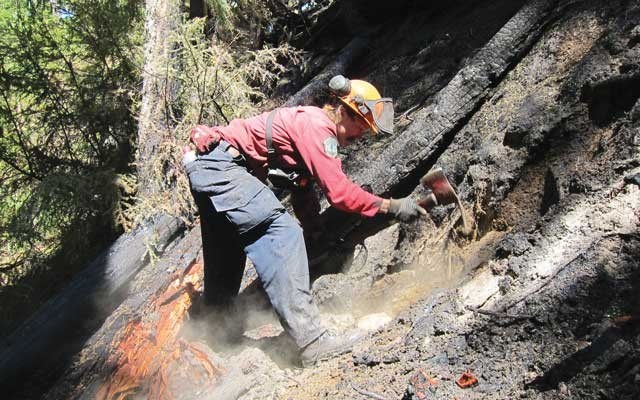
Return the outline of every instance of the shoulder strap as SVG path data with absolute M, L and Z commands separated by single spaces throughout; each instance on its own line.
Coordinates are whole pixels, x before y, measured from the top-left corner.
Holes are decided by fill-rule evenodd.
M 276 114 L 278 110 L 277 108 L 270 112 L 267 118 L 266 123 L 266 128 L 265 135 L 267 151 L 267 165 L 270 167 L 274 166 L 275 162 L 275 157 L 276 153 L 272 143 L 273 125 L 273 121 Z

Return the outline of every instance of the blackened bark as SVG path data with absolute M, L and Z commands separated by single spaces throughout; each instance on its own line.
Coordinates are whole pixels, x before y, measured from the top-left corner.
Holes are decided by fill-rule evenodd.
M 327 66 L 306 85 L 294 95 L 285 102 L 284 107 L 315 104 L 321 105 L 321 101 L 317 99 L 327 95 L 327 85 L 330 79 L 335 75 L 344 74 L 348 67 L 365 53 L 369 42 L 367 38 L 363 37 L 356 37 L 340 51 L 336 57 L 335 61 Z
M 463 126 L 492 94 L 492 90 L 531 48 L 543 33 L 545 25 L 551 20 L 556 0 L 539 0 L 527 4 L 510 19 L 494 36 L 451 80 L 435 97 L 430 105 L 414 114 L 414 121 L 405 131 L 395 134 L 393 138 L 373 161 L 350 174 L 353 181 L 367 187 L 369 191 L 384 197 L 397 197 L 409 195 L 414 189 L 418 197 L 422 190 L 418 186 L 419 179 L 432 167 Z M 345 214 L 331 208 L 323 213 L 325 224 L 332 227 L 331 231 L 309 249 L 313 264 L 327 254 L 335 243 L 342 241 L 355 232 L 362 219 L 357 216 Z M 445 170 L 450 170 L 449 166 L 445 166 Z
M 138 290 L 134 292 L 112 312 L 99 329 L 85 343 L 75 361 L 64 373 L 62 377 L 46 395 L 44 399 L 95 399 L 96 392 L 116 366 L 107 364 L 109 357 L 113 355 L 116 350 L 116 345 L 125 333 L 125 329 L 131 321 L 141 320 L 146 317 L 153 318 L 153 313 L 157 311 L 150 306 L 157 299 L 157 295 L 165 288 L 178 276 L 182 276 L 193 264 L 201 248 L 200 229 L 193 229 L 184 237 L 179 239 L 173 248 L 167 252 L 159 262 L 153 265 L 149 264 L 139 275 L 134 284 Z
M 105 250 L 62 291 L 46 303 L 7 338 L 3 341 L 0 353 L 0 386 L 9 392 L 26 383 L 36 370 L 51 372 L 56 370 L 60 363 L 74 351 L 68 344 L 99 324 L 127 295 L 126 286 L 149 261 L 150 252 L 161 252 L 175 237 L 182 225 L 177 219 L 162 214 L 154 220 L 128 234 L 124 234 Z
M 420 176 L 428 171 L 430 165 L 451 141 L 460 128 L 483 103 L 491 93 L 490 89 L 515 65 L 541 34 L 542 29 L 556 1 L 552 0 L 538 0 L 525 5 L 454 77 L 445 88 L 437 94 L 431 105 L 416 113 L 413 123 L 403 132 L 396 135 L 377 159 L 367 168 L 353 175 L 355 181 L 369 185 L 373 193 L 381 195 L 393 195 L 402 185 L 412 183 L 415 187 Z

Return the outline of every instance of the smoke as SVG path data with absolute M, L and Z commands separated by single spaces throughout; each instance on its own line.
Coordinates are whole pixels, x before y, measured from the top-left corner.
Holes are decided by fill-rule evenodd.
M 369 254 L 370 259 L 358 265 L 351 265 L 347 272 L 337 277 L 323 277 L 313 286 L 316 296 L 325 300 L 321 306 L 321 310 L 335 314 L 345 314 L 350 316 L 353 324 L 368 330 L 378 330 L 385 319 L 394 317 L 434 291 L 456 287 L 461 284 L 471 271 L 490 259 L 493 254 L 491 243 L 496 242 L 499 234 L 490 234 L 463 247 L 449 239 L 425 242 L 422 249 L 416 248 L 413 264 L 403 265 L 395 272 L 390 271 L 395 266 L 393 257 L 384 258 L 384 251 L 393 253 L 393 247 L 410 245 L 417 246 L 417 242 L 409 243 L 401 240 L 395 243 L 390 237 L 395 238 L 393 230 L 389 228 L 389 232 L 381 232 L 378 239 L 372 239 L 370 254 L 384 246 L 387 250 L 379 250 L 383 255 Z M 385 273 L 376 272 L 384 262 Z
M 320 304 L 323 324 L 331 331 L 344 332 L 354 327 L 367 331 L 378 331 L 401 312 L 430 294 L 433 290 L 454 287 L 460 284 L 470 270 L 480 264 L 485 257 L 477 250 L 486 247 L 486 241 L 473 242 L 463 249 L 451 240 L 425 244 L 423 250 L 417 249 L 413 264 L 395 272 L 388 272 L 372 283 L 372 277 L 363 272 L 363 267 L 354 268 L 344 274 L 339 274 L 342 284 L 334 285 L 335 276 L 326 276 L 329 282 L 324 290 L 331 293 L 332 305 Z M 245 279 L 241 293 L 234 299 L 233 303 L 223 308 L 204 308 L 190 313 L 190 320 L 181 328 L 184 339 L 204 342 L 215 352 L 226 358 L 236 356 L 246 351 L 258 349 L 264 353 L 281 368 L 300 367 L 298 349 L 293 341 L 284 331 L 266 295 L 258 282 Z M 327 293 L 319 293 L 314 289 L 316 297 L 326 297 Z M 381 260 L 372 259 L 366 262 L 378 265 Z M 250 266 L 246 275 L 256 277 Z M 393 242 L 387 242 L 387 246 L 394 246 Z
M 194 307 L 194 312 L 190 313 L 190 320 L 185 323 L 182 329 L 182 337 L 188 340 L 203 341 L 215 352 L 227 358 L 234 356 L 251 349 L 258 349 L 265 353 L 282 368 L 294 367 L 299 365 L 297 346 L 293 341 L 284 331 L 266 295 L 259 284 L 246 285 L 243 291 L 227 306 L 218 308 L 212 307 Z
M 454 287 L 457 284 L 464 270 L 465 263 L 457 246 L 450 246 L 423 251 L 413 264 L 397 272 L 385 275 L 373 283 L 371 290 L 355 303 L 353 307 L 358 317 L 363 317 L 373 313 L 384 313 L 390 316 L 394 317 L 414 303 L 430 294 L 435 289 Z

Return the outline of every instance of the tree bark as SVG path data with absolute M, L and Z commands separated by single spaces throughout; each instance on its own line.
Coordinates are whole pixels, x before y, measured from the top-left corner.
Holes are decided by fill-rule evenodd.
M 403 197 L 414 191 L 417 195 L 423 189 L 417 188 L 421 176 L 428 172 L 468 120 L 491 95 L 491 90 L 524 55 L 539 38 L 557 1 L 553 0 L 538 0 L 524 5 L 494 36 L 449 82 L 432 100 L 430 105 L 416 112 L 413 122 L 403 132 L 395 134 L 373 161 L 348 174 L 352 180 L 368 188 L 371 192 L 384 197 Z M 349 215 L 332 208 L 326 208 L 323 213 L 324 225 L 333 227 L 323 238 L 310 246 L 309 253 L 313 264 L 320 264 L 327 254 L 331 253 L 332 246 L 354 233 L 363 222 L 359 216 Z M 371 224 L 376 225 L 381 221 L 374 220 Z
M 387 144 L 383 152 L 370 166 L 354 174 L 354 180 L 370 186 L 373 193 L 381 195 L 392 195 L 401 185 L 409 183 L 416 185 L 420 176 L 428 171 L 430 165 L 452 140 L 455 135 L 469 118 L 487 99 L 491 93 L 490 89 L 495 86 L 508 71 L 518 62 L 539 36 L 547 18 L 556 2 L 555 0 L 539 0 L 528 3 L 500 29 L 492 39 L 453 78 L 434 98 L 432 104 L 416 113 L 412 124 L 403 132 L 394 136 L 393 140 Z
M 194 263 L 201 248 L 199 229 L 192 229 L 186 236 L 178 240 L 174 247 L 155 265 L 148 265 L 138 276 L 132 284 L 136 290 L 118 307 L 111 314 L 85 344 L 79 356 L 44 398 L 51 399 L 64 399 L 81 398 L 85 399 L 110 398 L 118 389 L 118 385 L 126 386 L 139 384 L 138 378 L 150 378 L 137 369 L 142 365 L 133 365 L 126 376 L 118 369 L 125 365 L 150 362 L 156 352 L 162 353 L 161 349 L 179 347 L 177 333 L 191 303 L 191 297 L 202 281 L 202 266 Z M 128 356 L 136 358 L 129 360 L 121 359 L 125 346 L 134 346 Z M 160 363 L 154 363 L 155 368 L 160 368 Z M 138 334 L 145 331 L 148 336 Z
M 173 61 L 171 36 L 179 27 L 182 3 L 175 0 L 146 0 L 145 15 L 145 27 L 146 37 L 145 41 L 142 97 L 138 133 L 138 152 L 137 163 L 138 175 L 138 198 L 144 198 L 160 191 L 159 183 L 154 180 L 153 159 L 163 138 L 170 134 L 176 123 L 173 119 L 171 107 L 176 91 L 177 84 L 170 75 L 171 67 Z
M 28 381 L 28 377 L 38 370 L 54 371 L 61 360 L 68 356 L 70 349 L 67 344 L 93 328 L 116 308 L 127 295 L 127 285 L 156 252 L 160 253 L 175 236 L 182 226 L 179 220 L 169 216 L 161 215 L 146 225 L 118 238 L 110 247 L 106 249 L 61 292 L 46 303 L 30 318 L 4 340 L 0 355 L 0 386 L 9 392 Z
M 337 55 L 335 61 L 326 67 L 301 89 L 287 100 L 283 106 L 288 107 L 299 105 L 319 104 L 316 98 L 327 95 L 327 85 L 330 79 L 335 75 L 344 74 L 349 66 L 366 52 L 369 41 L 367 37 L 356 37 L 345 46 Z

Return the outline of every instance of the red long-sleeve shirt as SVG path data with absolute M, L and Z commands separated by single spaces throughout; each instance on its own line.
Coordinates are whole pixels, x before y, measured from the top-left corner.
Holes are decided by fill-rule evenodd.
M 331 205 L 341 210 L 371 216 L 377 213 L 383 199 L 367 192 L 349 180 L 342 170 L 341 162 L 332 146 L 337 142 L 336 124 L 331 121 L 321 108 L 307 106 L 303 107 L 280 108 L 273 119 L 272 132 L 272 145 L 276 153 L 276 160 L 279 166 L 286 169 L 305 169 L 309 171 L 325 194 Z M 234 119 L 227 127 L 216 127 L 223 139 L 228 142 L 243 153 L 256 176 L 263 179 L 266 175 L 267 165 L 267 150 L 265 137 L 267 113 L 245 119 Z

